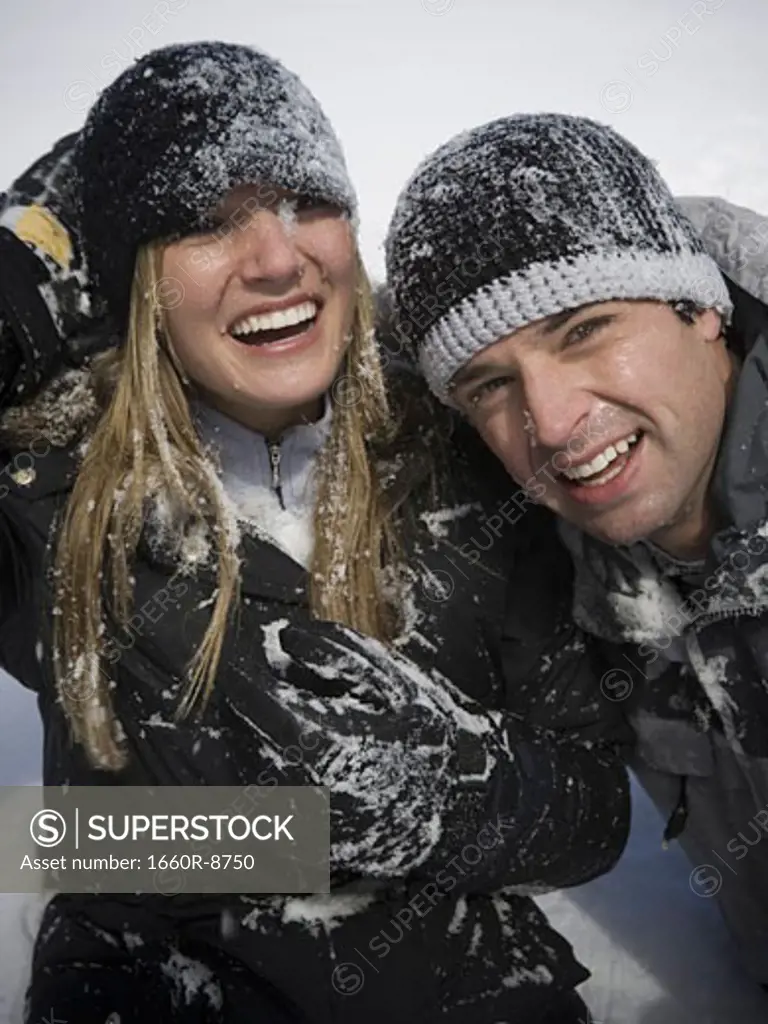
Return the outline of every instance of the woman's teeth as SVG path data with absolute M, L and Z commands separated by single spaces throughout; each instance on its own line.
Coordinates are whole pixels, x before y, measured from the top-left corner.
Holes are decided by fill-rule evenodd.
M 312 301 L 306 301 L 285 309 L 249 316 L 235 323 L 230 332 L 234 337 L 243 338 L 267 331 L 275 331 L 309 322 L 316 317 L 318 310 L 317 304 Z
M 624 460 L 609 473 L 605 473 L 608 467 L 623 455 L 627 453 L 631 447 L 637 443 L 639 436 L 636 432 L 612 445 L 608 445 L 604 450 L 600 452 L 589 462 L 563 470 L 561 474 L 569 480 L 587 485 L 594 483 L 606 483 L 620 472 L 627 460 Z M 599 481 L 593 481 L 589 478 L 600 476 Z

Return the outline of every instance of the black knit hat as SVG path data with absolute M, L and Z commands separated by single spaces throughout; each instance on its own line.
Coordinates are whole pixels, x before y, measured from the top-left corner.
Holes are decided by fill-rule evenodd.
M 337 206 L 354 217 L 356 203 L 340 144 L 319 104 L 298 78 L 275 59 L 246 46 L 217 42 L 170 45 L 146 55 L 120 75 L 101 95 L 89 113 L 74 157 L 80 181 L 80 224 L 89 267 L 114 314 L 125 317 L 137 248 L 144 242 L 187 235 L 205 226 L 207 213 L 235 186 L 247 183 L 271 185 Z
M 732 306 L 724 280 L 650 160 L 614 130 L 585 118 L 556 114 L 510 116 L 476 128 L 443 145 L 418 168 L 399 198 L 386 241 L 387 275 L 401 332 L 411 338 L 428 382 L 437 395 L 448 402 L 450 380 L 477 352 L 538 319 L 589 303 L 615 299 L 688 300 L 729 313 Z

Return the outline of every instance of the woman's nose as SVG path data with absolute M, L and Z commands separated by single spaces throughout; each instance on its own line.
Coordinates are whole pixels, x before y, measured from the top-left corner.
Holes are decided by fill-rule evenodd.
M 270 210 L 260 210 L 241 231 L 241 237 L 237 242 L 240 273 L 245 280 L 278 281 L 291 280 L 299 277 L 302 261 L 297 245 L 295 224 Z

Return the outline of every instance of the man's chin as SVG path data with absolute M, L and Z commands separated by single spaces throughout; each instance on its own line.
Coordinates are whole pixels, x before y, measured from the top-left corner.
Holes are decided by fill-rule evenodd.
M 620 547 L 628 547 L 648 538 L 654 532 L 652 528 L 643 523 L 626 521 L 606 516 L 602 521 L 585 519 L 581 521 L 570 520 L 573 525 L 606 545 Z

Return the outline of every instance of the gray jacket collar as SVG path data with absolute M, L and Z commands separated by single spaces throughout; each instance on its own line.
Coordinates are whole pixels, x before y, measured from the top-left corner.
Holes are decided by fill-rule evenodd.
M 221 468 L 222 484 L 233 499 L 248 489 L 263 487 L 268 490 L 273 489 L 273 471 L 268 440 L 264 435 L 240 423 L 207 404 L 196 402 L 193 408 L 193 415 L 202 439 L 215 453 Z M 286 430 L 279 440 L 279 475 L 284 508 L 289 509 L 303 509 L 314 504 L 313 473 L 318 453 L 325 443 L 330 433 L 332 419 L 332 404 L 326 397 L 323 414 L 317 422 L 298 425 Z

